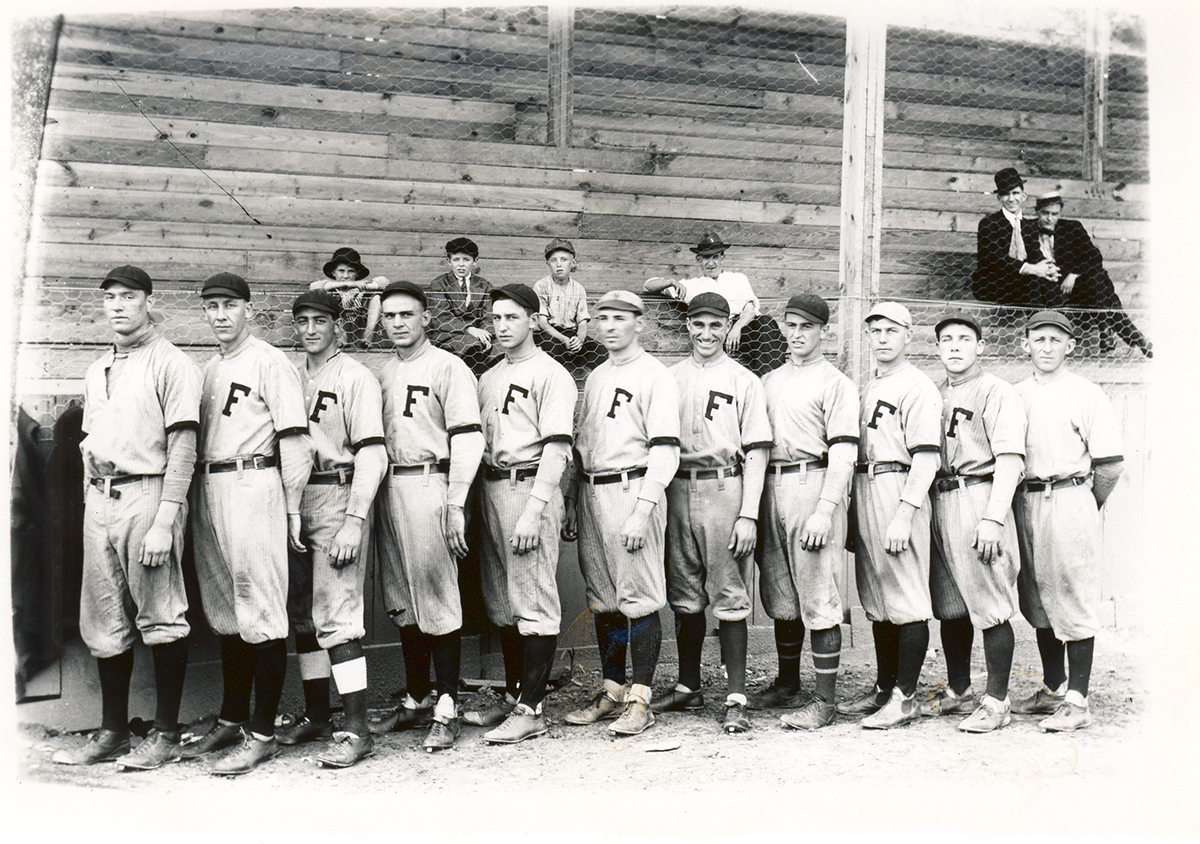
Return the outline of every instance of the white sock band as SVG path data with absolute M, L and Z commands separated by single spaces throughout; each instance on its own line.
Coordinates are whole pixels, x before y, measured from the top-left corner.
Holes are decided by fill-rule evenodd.
M 367 674 L 365 657 L 359 657 L 349 661 L 332 665 L 331 669 L 334 681 L 339 694 L 346 694 L 365 690 L 367 686 Z
M 299 653 L 298 658 L 300 675 L 302 680 L 314 680 L 330 677 L 331 672 L 328 654 L 324 649 L 312 652 Z

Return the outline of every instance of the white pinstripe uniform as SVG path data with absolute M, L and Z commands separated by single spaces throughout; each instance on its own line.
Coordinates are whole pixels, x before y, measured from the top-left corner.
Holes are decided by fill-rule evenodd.
M 958 384 L 944 382 L 938 386 L 942 396 L 942 466 L 932 488 L 933 553 L 931 559 L 930 593 L 935 617 L 941 620 L 969 617 L 974 627 L 985 630 L 1010 619 L 1017 609 L 1016 579 L 1019 565 L 1015 524 L 1010 508 L 1005 515 L 1000 557 L 989 564 L 983 564 L 973 543 L 977 527 L 987 511 L 992 491 L 991 477 L 997 454 L 1025 454 L 1025 418 L 1021 402 L 1011 384 L 989 373 L 981 372 Z
M 456 434 L 481 430 L 476 379 L 462 359 L 425 341 L 423 347 L 407 360 L 391 355 L 381 370 L 385 438 L 390 466 L 377 503 L 379 519 L 378 561 L 381 568 L 385 607 L 395 626 L 417 625 L 422 632 L 436 636 L 449 634 L 463 626 L 457 560 L 449 549 L 445 529 L 446 508 L 455 492 L 449 486 L 450 440 Z
M 770 618 L 784 620 L 801 619 L 810 630 L 825 630 L 841 624 L 844 619 L 843 595 L 846 589 L 847 566 L 846 547 L 848 489 L 825 489 L 829 447 L 840 442 L 859 442 L 859 396 L 852 382 L 823 357 L 801 366 L 789 361 L 763 378 L 774 441 L 765 486 L 761 520 L 762 542 L 760 590 L 764 609 Z M 822 548 L 811 552 L 800 545 L 805 523 L 818 506 L 823 492 L 837 498 L 830 535 Z
M 492 622 L 499 626 L 516 626 L 522 636 L 554 636 L 560 631 L 561 611 L 556 575 L 559 552 L 559 533 L 563 520 L 563 500 L 559 487 L 554 487 L 540 522 L 538 548 L 519 556 L 513 551 L 510 540 L 536 482 L 543 446 L 551 442 L 572 442 L 573 413 L 578 392 L 571 374 L 540 348 L 516 363 L 504 358 L 480 377 L 478 392 L 485 442 L 482 512 L 486 535 L 481 554 L 481 580 L 485 606 Z
M 857 515 L 856 579 L 861 602 L 868 619 L 900 625 L 928 620 L 932 615 L 929 587 L 930 509 L 926 496 L 912 518 L 910 543 L 904 551 L 893 556 L 886 553 L 884 538 L 899 505 L 907 479 L 912 453 L 940 450 L 940 396 L 934 382 L 908 362 L 892 371 L 872 378 L 862 396 L 860 423 L 859 460 L 854 480 Z M 900 471 L 879 471 L 899 467 Z
M 323 650 L 364 637 L 363 593 L 372 529 L 371 507 L 378 485 L 354 494 L 354 454 L 364 446 L 384 443 L 381 387 L 369 369 L 339 350 L 311 375 L 304 360 L 298 364 L 308 416 L 309 432 L 315 447 L 314 468 L 301 500 L 302 541 L 310 550 L 302 555 L 292 551 L 290 611 L 298 632 L 314 631 Z M 363 518 L 359 555 L 353 564 L 337 569 L 330 565 L 328 550 L 349 513 Z
M 723 622 L 747 619 L 751 610 L 750 586 L 753 576 L 754 557 L 750 553 L 738 561 L 728 543 L 738 516 L 758 519 L 758 502 L 745 502 L 748 512 L 743 512 L 742 464 L 748 452 L 773 445 L 762 382 L 741 364 L 722 354 L 717 361 L 701 364 L 692 355 L 669 368 L 678 385 L 681 441 L 680 468 L 667 490 L 668 511 L 666 549 L 668 602 L 675 613 L 698 614 L 712 602 L 714 617 Z
M 617 365 L 610 358 L 590 373 L 585 384 L 582 408 L 576 430 L 577 467 L 584 473 L 578 488 L 579 561 L 585 581 L 587 602 L 594 613 L 619 612 L 634 620 L 658 611 L 667 603 L 663 562 L 666 500 L 664 492 L 650 514 L 644 547 L 630 554 L 619 540 L 623 524 L 634 510 L 652 445 L 679 445 L 678 387 L 667 368 L 644 350 L 630 360 Z
M 1021 553 L 1021 565 L 1018 582 L 1021 612 L 1034 628 L 1052 628 L 1059 641 L 1077 641 L 1093 637 L 1099 630 L 1100 577 L 1102 524 L 1089 479 L 1092 464 L 1122 459 L 1121 435 L 1110 400 L 1099 386 L 1065 369 L 1043 382 L 1031 376 L 1015 386 L 1027 413 L 1026 476 L 1013 501 Z M 1035 491 L 1025 489 L 1029 481 L 1068 481 L 1074 478 L 1078 484 Z
M 80 609 L 80 632 L 93 657 L 108 658 L 129 651 L 139 635 L 147 646 L 165 644 L 186 637 L 191 630 L 185 616 L 188 607 L 181 565 L 187 507 L 184 501 L 174 525 L 171 563 L 153 567 L 140 565 L 139 554 L 145 535 L 157 515 L 167 463 L 167 435 L 174 430 L 199 425 L 200 369 L 168 340 L 155 333 L 137 346 L 120 352 L 119 375 L 115 366 L 119 355 L 114 348 L 90 366 L 85 378 L 82 452 L 87 484 L 84 517 L 84 559 Z
M 303 393 L 298 373 L 284 353 L 251 334 L 235 349 L 215 355 L 205 366 L 201 410 L 193 531 L 194 551 L 203 607 L 211 628 L 220 635 L 239 635 L 249 645 L 288 637 L 287 597 L 288 575 L 286 502 L 276 454 L 278 438 L 308 432 Z M 226 471 L 214 471 L 232 463 L 241 465 Z

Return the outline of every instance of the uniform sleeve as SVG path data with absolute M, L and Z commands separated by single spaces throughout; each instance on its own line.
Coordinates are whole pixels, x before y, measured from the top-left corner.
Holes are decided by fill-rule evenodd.
M 542 442 L 572 442 L 574 409 L 578 396 L 578 390 L 570 373 L 562 366 L 548 359 L 547 373 L 538 405 L 538 430 L 542 437 Z
M 997 379 L 992 388 L 984 407 L 984 429 L 994 455 L 1003 454 L 1015 454 L 1024 456 L 1027 421 L 1023 405 L 1014 388 L 1006 382 Z
M 1098 385 L 1089 384 L 1089 392 L 1083 418 L 1083 429 L 1080 433 L 1084 440 L 1093 462 L 1111 462 L 1123 458 L 1121 434 L 1114 409 L 1108 397 Z
M 941 452 L 941 398 L 936 386 L 926 377 L 922 375 L 907 394 L 902 404 L 902 421 L 906 448 L 912 454 L 924 451 Z
M 744 454 L 758 448 L 771 448 L 774 444 L 770 421 L 767 409 L 765 388 L 761 380 L 750 373 L 743 381 L 743 394 L 741 404 L 741 417 L 739 421 L 742 442 L 741 447 Z
M 381 445 L 385 444 L 382 415 L 382 392 L 380 384 L 372 372 L 364 367 L 355 371 L 355 376 L 347 388 L 348 409 L 347 407 L 348 431 L 351 449 L 357 451 L 365 446 L 374 445 Z
M 827 447 L 840 442 L 858 443 L 860 434 L 860 401 L 857 389 L 849 379 L 839 373 L 829 380 L 826 385 L 824 408 Z
M 477 381 L 465 363 L 455 356 L 447 356 L 445 366 L 441 372 L 442 390 L 438 398 L 441 403 L 447 431 L 451 437 L 459 433 L 482 432 L 482 428 L 478 397 Z
M 267 359 L 262 379 L 261 389 L 277 433 L 279 437 L 308 433 L 308 423 L 302 385 L 296 368 L 280 353 Z
M 199 428 L 199 410 L 202 385 L 199 367 L 181 352 L 169 356 L 159 376 L 158 392 L 163 411 L 165 428 L 167 433 L 184 428 Z
M 679 393 L 677 382 L 666 367 L 661 367 L 660 372 L 651 386 L 646 416 L 646 433 L 649 446 L 664 445 L 680 445 Z

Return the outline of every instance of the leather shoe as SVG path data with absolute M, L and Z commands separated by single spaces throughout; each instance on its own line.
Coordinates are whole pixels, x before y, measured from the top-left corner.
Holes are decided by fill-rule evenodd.
M 321 739 L 330 739 L 333 735 L 332 725 L 331 721 L 317 722 L 311 720 L 305 715 L 288 727 L 277 729 L 276 734 L 276 739 L 281 745 L 290 746 Z
M 210 730 L 201 738 L 184 745 L 181 750 L 181 758 L 190 759 L 235 745 L 241 740 L 243 729 L 247 726 L 245 723 L 227 724 L 218 720 Z
M 251 772 L 264 762 L 274 758 L 281 751 L 275 737 L 265 740 L 256 739 L 248 730 L 243 732 L 241 745 L 214 765 L 212 773 L 216 775 L 239 775 Z
M 85 746 L 77 750 L 60 749 L 52 756 L 52 761 L 59 764 L 74 765 L 89 765 L 104 762 L 113 761 L 129 752 L 130 746 L 128 733 L 122 733 L 102 727 L 91 735 Z
M 704 705 L 703 693 L 699 690 L 682 690 L 677 687 L 661 696 L 656 696 L 650 706 L 651 710 L 657 713 L 683 711 L 693 711 L 702 709 Z

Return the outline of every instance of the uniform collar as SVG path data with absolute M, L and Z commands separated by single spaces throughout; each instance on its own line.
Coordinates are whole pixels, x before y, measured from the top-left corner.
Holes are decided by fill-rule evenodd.
M 398 348 L 394 349 L 394 356 L 401 362 L 406 362 L 414 360 L 423 355 L 432 346 L 427 335 L 422 340 L 420 345 L 414 349 L 407 355 L 401 355 Z
M 150 325 L 145 332 L 130 344 L 122 346 L 114 342 L 112 345 L 112 354 L 113 358 L 121 358 L 126 357 L 131 353 L 144 348 L 154 341 L 159 336 L 156 330 Z
M 227 359 L 237 356 L 248 347 L 255 338 L 255 335 L 248 331 L 243 341 L 233 348 L 227 351 L 222 350 L 218 347 L 218 353 L 222 358 Z

